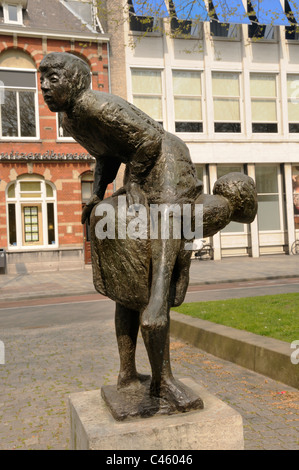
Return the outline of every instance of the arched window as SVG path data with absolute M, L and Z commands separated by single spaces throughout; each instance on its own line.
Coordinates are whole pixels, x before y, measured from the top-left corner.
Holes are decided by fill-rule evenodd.
M 37 175 L 23 175 L 7 186 L 6 193 L 8 224 L 8 244 L 10 248 L 28 248 L 58 246 L 57 222 L 56 199 L 56 187 L 51 183 L 46 181 L 41 177 Z
M 35 139 L 39 137 L 38 122 L 38 103 L 36 79 L 36 68 L 34 63 L 30 57 L 25 53 L 21 51 L 10 50 L 0 54 L 0 138 L 4 140 L 24 140 Z

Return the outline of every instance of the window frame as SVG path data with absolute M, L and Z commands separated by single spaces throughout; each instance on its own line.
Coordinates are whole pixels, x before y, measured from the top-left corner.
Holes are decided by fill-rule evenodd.
M 289 109 L 287 110 L 288 118 L 288 133 L 292 135 L 294 134 L 298 134 L 299 132 L 299 118 L 298 121 L 291 121 L 289 117 Z M 298 86 L 299 84 L 299 73 L 294 73 L 286 73 L 287 87 L 288 90 L 288 78 L 291 76 L 297 76 L 298 78 L 298 80 L 294 80 L 293 82 L 298 82 Z M 291 124 L 295 124 L 298 126 L 298 130 L 294 132 L 290 131 L 290 125 L 293 125 Z M 299 86 L 298 87 L 298 93 L 296 93 L 295 97 L 296 103 L 299 107 Z M 293 98 L 287 95 L 287 107 Z
M 5 105 L 0 103 L 0 139 L 4 141 L 35 141 L 40 139 L 39 114 L 38 98 L 37 77 L 37 71 L 33 69 L 25 68 L 0 67 L 0 70 L 14 72 L 26 72 L 34 74 L 35 82 L 35 87 L 6 86 L 1 86 L 0 89 L 3 93 L 4 100 L 5 102 L 5 91 L 11 91 L 16 92 L 16 96 L 17 100 L 16 103 L 18 134 L 17 136 L 3 136 L 2 133 L 1 106 Z M 35 136 L 21 136 L 21 123 L 20 112 L 19 93 L 24 91 L 29 91 L 34 93 L 34 101 L 35 123 L 35 127 L 36 131 Z
M 210 38 L 211 40 L 230 41 L 240 41 L 241 39 L 241 26 L 240 24 L 232 23 L 222 23 L 222 22 L 218 20 L 217 14 L 214 6 L 213 1 L 208 1 L 208 6 L 210 18 L 209 27 L 209 32 Z M 232 27 L 236 34 L 232 36 L 226 35 L 218 35 L 213 32 L 213 29 L 214 25 L 219 25 L 220 27 L 227 28 L 228 32 Z
M 13 3 L 9 3 L 9 0 L 8 2 L 2 3 L 3 9 L 3 14 L 4 24 L 21 25 L 23 25 L 23 9 L 21 3 L 19 4 Z M 15 21 L 10 20 L 9 17 L 9 6 L 16 7 L 17 11 L 17 20 Z
M 204 132 L 203 105 L 203 70 L 186 69 L 176 68 L 172 68 L 171 72 L 172 82 L 172 90 L 173 88 L 173 84 L 174 72 L 186 72 L 195 73 L 199 74 L 199 77 L 201 85 L 201 93 L 196 95 L 175 94 L 173 90 L 172 96 L 173 104 L 173 111 L 174 125 L 175 133 L 179 135 L 185 134 L 189 134 L 193 136 L 197 135 L 201 136 Z M 180 120 L 176 120 L 175 115 L 175 97 L 180 98 L 193 99 L 199 98 L 201 105 L 201 120 L 188 120 L 184 121 Z M 176 122 L 197 123 L 201 124 L 201 130 L 197 131 L 176 131 Z
M 164 94 L 164 69 L 161 67 L 153 67 L 131 66 L 130 69 L 131 91 L 131 101 L 137 108 L 141 109 L 134 102 L 134 97 L 148 97 L 159 98 L 161 101 L 161 105 L 162 119 L 161 121 L 151 116 L 149 116 L 164 127 L 166 123 L 166 118 Z M 142 71 L 155 71 L 160 72 L 161 84 L 161 94 L 155 93 L 138 93 L 134 92 L 133 85 L 133 70 Z M 149 115 L 146 111 L 142 111 L 144 112 Z
M 242 235 L 248 235 L 248 224 L 243 223 L 239 222 L 231 221 L 220 231 L 221 236 Z M 232 172 L 236 171 L 245 174 L 245 165 L 241 163 L 220 163 L 222 164 L 217 164 L 216 168 L 217 180 L 222 176 L 224 176 Z M 219 174 L 221 169 L 225 169 L 224 168 L 228 169 L 221 175 Z M 240 230 L 235 230 L 233 229 L 240 226 Z M 243 226 L 243 231 L 242 229 Z
M 258 42 L 258 43 L 262 42 L 273 43 L 278 42 L 279 37 L 278 30 L 279 27 L 276 25 L 264 25 L 260 24 L 252 5 L 251 4 L 250 0 L 247 0 L 247 11 L 249 19 L 251 23 L 247 28 L 247 32 L 248 40 L 253 43 Z M 274 30 L 273 31 L 273 37 L 269 38 L 265 37 L 264 35 L 260 37 L 255 36 L 251 35 L 250 31 L 254 26 L 258 29 L 261 28 L 265 28 L 264 34 L 266 31 L 266 28 L 269 27 Z M 252 12 L 253 13 L 252 15 L 248 14 Z
M 281 114 L 279 106 L 279 88 L 278 84 L 279 72 L 261 72 L 251 71 L 249 74 L 249 81 L 251 85 L 251 75 L 272 75 L 275 79 L 275 84 L 276 94 L 275 98 L 267 96 L 252 96 L 250 86 L 249 89 L 250 96 L 251 116 L 251 133 L 254 135 L 279 135 L 281 132 L 281 119 L 279 119 L 279 113 Z M 276 121 L 257 121 L 253 120 L 252 115 L 252 104 L 254 100 L 257 101 L 264 101 L 275 102 L 276 112 Z M 277 131 L 271 132 L 262 132 L 264 131 L 254 132 L 253 129 L 253 124 L 276 124 L 277 128 Z
M 231 134 L 235 136 L 238 136 L 244 133 L 244 125 L 243 121 L 241 101 L 242 97 L 242 92 L 241 81 L 242 71 L 238 71 L 234 70 L 233 71 L 225 70 L 212 70 L 211 73 L 212 86 L 211 90 L 212 92 L 213 114 L 213 133 L 218 135 L 222 135 Z M 213 86 L 213 74 L 231 74 L 238 75 L 238 82 L 239 94 L 238 96 L 228 95 L 214 95 Z M 214 99 L 231 99 L 235 100 L 238 99 L 239 107 L 239 114 L 240 118 L 238 121 L 228 120 L 216 120 L 215 117 Z M 240 124 L 240 132 L 226 131 L 215 131 L 215 125 L 216 123 L 222 124 L 220 123 L 227 124 Z
M 273 164 L 261 163 L 255 165 L 255 181 L 256 179 L 257 168 L 264 167 L 276 167 L 276 172 L 277 192 L 259 192 L 259 188 L 257 186 L 257 196 L 258 204 L 261 204 L 259 200 L 259 196 L 277 196 L 278 209 L 278 213 L 280 228 L 278 229 L 261 230 L 259 220 L 259 211 L 257 217 L 258 227 L 259 233 L 263 234 L 266 233 L 283 233 L 286 229 L 286 224 L 284 210 L 285 212 L 285 204 L 284 199 L 285 197 L 283 181 L 283 175 L 279 164 Z
M 21 176 L 7 185 L 5 194 L 6 194 L 7 233 L 7 244 L 9 251 L 30 250 L 35 250 L 57 248 L 59 247 L 58 230 L 57 203 L 57 191 L 55 186 L 52 182 L 45 180 L 37 174 L 34 178 L 29 175 L 21 175 Z M 42 242 L 34 244 L 26 244 L 24 238 L 24 231 L 23 210 L 25 206 L 33 206 L 35 205 L 39 205 L 41 209 L 41 225 L 40 232 L 42 235 Z M 40 194 L 40 197 L 30 197 L 22 198 L 20 194 L 25 192 L 21 190 L 21 183 L 28 183 L 40 182 L 40 191 L 36 191 L 36 194 Z M 10 244 L 9 206 L 10 204 L 14 204 L 15 208 L 15 218 L 16 240 L 15 246 Z M 49 243 L 48 210 L 48 204 L 52 203 L 54 207 L 54 229 L 55 243 Z M 47 196 L 47 185 L 50 185 L 53 191 L 53 196 Z M 8 194 L 9 190 L 14 185 L 14 197 L 10 197 Z M 29 191 L 29 195 L 35 192 L 33 191 Z

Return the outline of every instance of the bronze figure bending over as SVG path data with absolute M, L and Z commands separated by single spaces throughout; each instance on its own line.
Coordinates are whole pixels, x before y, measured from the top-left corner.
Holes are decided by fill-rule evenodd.
M 137 336 L 140 327 L 150 362 L 152 374 L 149 387 L 149 402 L 166 412 L 186 411 L 203 407 L 202 401 L 173 376 L 170 365 L 169 350 L 169 316 L 170 308 L 183 302 L 188 285 L 191 251 L 185 250 L 186 239 L 169 238 L 123 239 L 116 234 L 114 239 L 96 237 L 96 225 L 102 217 L 97 215 L 103 203 L 112 205 L 116 215 L 115 227 L 118 227 L 119 207 L 119 195 L 126 197 L 126 207 L 142 205 L 148 212 L 150 206 L 160 204 L 175 205 L 181 208 L 185 205 L 203 204 L 203 237 L 211 236 L 224 227 L 232 220 L 249 224 L 255 217 L 257 208 L 255 187 L 253 181 L 243 174 L 231 174 L 218 180 L 214 188 L 214 195 L 204 195 L 187 147 L 181 139 L 165 131 L 162 126 L 133 105 L 116 96 L 90 89 L 90 71 L 84 61 L 68 53 L 51 53 L 42 60 L 40 67 L 42 92 L 46 103 L 52 112 L 63 112 L 63 128 L 96 159 L 94 193 L 82 214 L 82 222 L 90 218 L 92 238 L 92 259 L 94 283 L 96 290 L 116 301 L 115 323 L 120 359 L 120 370 L 118 380 L 118 390 L 126 394 L 145 393 L 147 378 L 137 373 L 135 363 L 135 355 Z M 114 180 L 121 163 L 126 164 L 124 186 L 111 197 L 102 202 L 108 184 Z M 170 234 L 175 220 L 169 216 Z M 146 405 L 140 415 L 150 413 Z M 124 223 L 129 224 L 130 216 L 126 215 Z M 117 417 L 122 420 L 121 413 Z

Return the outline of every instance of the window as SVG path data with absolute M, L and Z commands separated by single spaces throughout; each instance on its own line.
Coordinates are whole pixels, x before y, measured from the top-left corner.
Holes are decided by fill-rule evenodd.
M 154 119 L 163 125 L 162 95 L 162 79 L 160 70 L 138 69 L 132 69 L 132 84 L 133 104 Z
M 233 165 L 227 166 L 221 165 L 217 165 L 217 178 L 219 178 L 227 174 L 232 172 L 236 172 L 243 173 L 243 166 L 241 165 Z M 223 233 L 243 233 L 245 228 L 244 224 L 232 221 L 225 228 L 220 231 Z
M 0 69 L 0 81 L 3 97 L 0 104 L 0 138 L 37 138 L 37 100 L 36 77 L 36 71 L 26 70 Z
M 228 133 L 226 132 L 241 133 L 240 111 L 240 98 L 239 77 L 239 73 L 221 72 L 213 72 L 212 75 L 213 100 L 214 104 L 214 128 L 215 132 Z
M 264 25 L 260 23 L 260 21 L 257 17 L 256 13 L 254 9 L 251 1 L 247 1 L 248 15 L 251 21 L 251 25 L 248 26 L 248 37 L 256 40 L 260 39 L 275 40 L 275 27 L 273 23 L 271 25 L 271 18 L 266 19 L 269 24 Z M 271 14 L 269 11 L 269 18 Z M 267 18 L 267 13 L 266 16 Z
M 299 79 L 299 75 L 293 74 L 287 76 L 287 82 L 288 104 L 288 111 L 289 133 L 299 133 Z
M 42 246 L 57 245 L 56 220 L 56 191 L 53 184 L 45 181 L 37 176 L 25 175 L 16 181 L 8 185 L 6 195 L 8 219 L 8 233 L 9 247 L 23 248 L 26 247 L 33 248 Z
M 173 81 L 174 106 L 175 112 L 175 132 L 203 132 L 202 115 L 202 109 L 201 72 L 193 71 L 172 71 Z
M 298 8 L 296 4 L 292 5 L 292 8 L 291 7 L 288 1 L 286 0 L 285 1 L 285 12 L 288 19 L 291 24 L 290 26 L 286 26 L 285 29 L 285 38 L 288 40 L 299 40 L 299 30 L 295 16 L 293 10 L 291 9 L 295 7 L 295 11 L 296 17 L 298 14 Z
M 63 129 L 62 124 L 63 114 L 62 112 L 58 112 L 57 115 L 57 123 L 58 137 L 59 139 L 68 140 L 73 140 L 73 137 L 67 132 Z
M 183 0 L 169 0 L 169 10 L 171 19 L 170 23 L 171 27 L 171 31 L 174 37 L 202 37 L 202 26 L 201 22 L 208 20 L 208 15 L 203 1 L 201 0 L 198 2 L 186 2 Z
M 215 7 L 212 1 L 209 1 L 209 9 L 211 21 L 210 22 L 210 32 L 212 37 L 220 37 L 229 38 L 233 39 L 238 37 L 239 30 L 239 26 L 236 24 L 228 23 L 224 23 L 220 21 L 219 20 Z M 228 17 L 232 16 L 229 13 Z
M 251 106 L 252 116 L 252 133 L 278 133 L 277 114 L 277 98 L 276 75 L 272 74 L 253 73 L 250 77 Z
M 7 3 L 3 3 L 3 9 L 4 23 L 19 24 L 23 24 L 23 14 L 21 2 L 20 4 L 14 3 L 11 4 Z
M 129 23 L 131 31 L 144 33 L 145 32 L 152 32 L 159 29 L 159 18 L 168 16 L 166 5 L 164 1 L 155 2 L 135 0 L 128 0 Z
M 268 166 L 256 165 L 255 174 L 256 172 L 256 184 L 258 196 L 258 222 L 260 231 L 265 231 L 280 230 L 281 228 L 279 202 L 278 166 Z

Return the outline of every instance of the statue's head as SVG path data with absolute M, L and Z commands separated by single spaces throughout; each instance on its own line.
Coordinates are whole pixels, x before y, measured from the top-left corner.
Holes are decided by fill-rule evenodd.
M 54 52 L 47 55 L 41 62 L 39 69 L 41 76 L 41 88 L 44 99 L 50 110 L 54 112 L 66 111 L 72 107 L 76 99 L 82 92 L 90 87 L 90 71 L 88 65 L 81 59 L 74 55 L 67 53 L 58 53 Z

